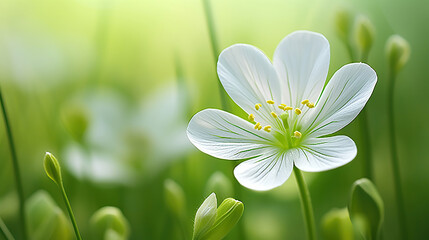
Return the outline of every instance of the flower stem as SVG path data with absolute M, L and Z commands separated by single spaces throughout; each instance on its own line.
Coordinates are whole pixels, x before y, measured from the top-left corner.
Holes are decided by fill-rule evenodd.
M 27 232 L 25 212 L 25 202 L 24 193 L 21 175 L 18 161 L 12 133 L 8 117 L 4 100 L 2 95 L 1 88 L 0 91 L 0 102 L 4 119 L 6 130 L 7 135 L 9 143 L 10 153 L 11 153 L 13 169 L 15 178 L 16 186 L 19 198 L 20 215 L 21 223 L 21 230 L 23 234 L 23 239 L 27 239 Z
M 76 237 L 78 240 L 82 240 L 77 224 L 73 213 L 72 209 L 65 191 L 65 189 L 62 183 L 59 186 L 60 189 L 64 200 L 66 204 L 67 210 L 69 214 L 75 233 Z
M 301 171 L 296 167 L 294 165 L 294 172 L 297 184 L 300 192 L 302 207 L 307 228 L 308 235 L 308 239 L 311 240 L 315 240 L 316 238 L 316 233 L 314 216 L 312 207 L 310 194 Z
M 203 3 L 206 19 L 211 45 L 212 50 L 212 54 L 214 58 L 215 65 L 217 64 L 219 55 L 217 39 L 215 31 L 214 21 L 212 13 L 211 6 L 209 0 L 203 0 Z M 221 84 L 218 80 L 218 85 L 221 103 L 222 109 L 226 110 L 224 111 L 229 111 L 229 105 L 227 99 L 228 99 L 226 93 Z
M 363 162 L 363 173 L 364 177 L 369 178 L 367 179 L 373 180 L 372 155 L 372 150 L 370 134 L 368 119 L 367 115 L 368 115 L 366 108 L 363 108 L 359 115 L 357 119 L 359 124 L 360 137 L 361 145 L 362 145 L 360 150 Z M 346 42 L 347 47 L 349 54 L 350 59 L 353 63 L 355 61 L 352 47 L 350 43 Z M 366 63 L 368 58 L 369 51 L 362 51 L 360 61 Z
M 360 113 L 358 118 L 360 131 L 362 148 L 360 150 L 362 154 L 363 160 L 363 169 L 364 177 L 368 178 L 368 179 L 372 180 L 373 175 L 372 162 L 372 149 L 370 136 L 369 125 L 367 117 L 367 110 L 364 108 Z
M 13 236 L 1 218 L 0 219 L 0 232 L 2 237 L 3 235 L 4 239 L 9 240 L 15 240 Z
M 361 150 L 363 158 L 363 167 L 364 177 L 369 178 L 367 179 L 373 180 L 373 170 L 372 165 L 373 161 L 372 156 L 372 147 L 371 143 L 370 132 L 371 132 L 369 128 L 367 108 L 363 108 L 359 115 L 358 120 L 359 121 L 361 138 L 362 146 Z M 366 63 L 367 61 L 369 52 L 368 51 L 364 51 L 361 55 L 361 62 L 362 62 Z
M 96 58 L 92 72 L 90 74 L 90 82 L 93 81 L 95 85 L 101 86 L 102 84 L 101 72 L 103 63 L 104 56 L 106 55 L 106 51 L 107 39 L 110 21 L 110 15 L 108 7 L 109 1 L 100 1 L 100 5 L 97 13 L 98 14 L 96 22 L 95 35 L 94 39 L 95 41 Z
M 393 176 L 397 206 L 398 216 L 400 225 L 400 229 L 401 239 L 407 239 L 408 234 L 407 227 L 407 223 L 405 211 L 405 206 L 403 196 L 403 191 L 401 185 L 401 178 L 399 165 L 399 161 L 397 153 L 396 136 L 395 124 L 394 111 L 394 91 L 396 79 L 396 74 L 392 71 L 390 71 L 389 76 L 388 102 L 388 121 L 390 136 L 390 145 L 392 166 L 393 172 Z

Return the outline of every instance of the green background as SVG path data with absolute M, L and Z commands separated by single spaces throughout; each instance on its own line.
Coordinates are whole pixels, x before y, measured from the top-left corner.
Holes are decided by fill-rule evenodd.
M 126 0 L 69 0 L 65 1 L 43 0 L 30 1 L 18 0 L 2 0 L 0 4 L 0 83 L 8 110 L 22 171 L 26 198 L 39 189 L 48 190 L 60 207 L 66 210 L 56 186 L 45 176 L 42 162 L 45 151 L 53 152 L 62 164 L 66 188 L 83 236 L 89 239 L 88 218 L 100 207 L 108 205 L 119 207 L 131 223 L 131 239 L 182 239 L 178 225 L 165 207 L 163 195 L 163 181 L 169 177 L 183 186 L 187 201 L 186 207 L 187 231 L 191 234 L 194 215 L 198 207 L 209 193 L 204 187 L 212 172 L 221 171 L 232 179 L 232 166 L 230 162 L 212 158 L 191 147 L 184 153 L 171 158 L 155 171 L 151 168 L 164 158 L 153 152 L 152 141 L 156 141 L 162 148 L 155 150 L 167 153 L 175 146 L 172 141 L 161 141 L 172 131 L 186 131 L 186 123 L 194 113 L 206 108 L 220 108 L 217 77 L 202 2 L 198 0 L 172 0 L 150 1 Z M 424 239 L 429 233 L 427 217 L 429 213 L 428 202 L 429 161 L 427 154 L 429 129 L 427 100 L 429 67 L 428 22 L 429 2 L 413 0 L 406 1 L 372 0 L 354 1 L 302 0 L 232 1 L 212 0 L 212 8 L 220 50 L 236 43 L 245 43 L 257 46 L 271 58 L 278 43 L 289 33 L 303 29 L 322 33 L 329 40 L 331 48 L 331 64 L 328 78 L 343 65 L 350 62 L 346 49 L 335 32 L 334 15 L 340 9 L 347 9 L 354 15 L 364 14 L 371 20 L 376 30 L 375 41 L 367 63 L 377 71 L 378 82 L 367 107 L 374 161 L 374 181 L 385 203 L 385 220 L 382 231 L 384 239 L 400 239 L 394 194 L 387 124 L 387 105 L 395 105 L 398 149 L 410 239 Z M 77 177 L 65 167 L 66 150 L 73 138 L 65 127 L 62 113 L 71 103 L 80 102 L 85 111 L 97 114 L 86 100 L 101 96 L 113 102 L 101 100 L 108 113 L 107 137 L 99 141 L 101 146 L 84 145 L 85 149 L 98 148 L 103 152 L 110 148 L 102 145 L 119 146 L 113 160 L 130 167 L 133 175 L 131 183 L 100 183 Z M 305 239 L 306 235 L 296 183 L 292 175 L 283 186 L 269 192 L 255 192 L 242 187 L 232 196 L 244 202 L 245 210 L 241 221 L 248 239 Z M 362 176 L 362 160 L 358 154 L 357 158 L 345 166 L 326 172 L 305 174 L 311 192 L 317 227 L 320 236 L 320 220 L 328 210 L 347 206 L 351 184 Z M 174 109 L 160 104 L 146 119 L 145 125 L 152 126 L 159 134 L 158 138 L 138 132 L 126 141 L 121 137 L 124 131 L 133 132 L 129 120 L 143 101 L 155 106 L 160 102 L 153 94 L 166 87 L 175 87 L 184 85 L 189 105 L 179 109 L 182 114 L 170 114 Z M 9 150 L 3 121 L 0 121 L 0 215 L 19 240 L 18 211 Z M 411 59 L 398 76 L 394 102 L 387 102 L 387 65 L 385 59 L 385 42 L 391 34 L 399 34 L 409 41 L 411 48 Z M 340 132 L 353 138 L 361 147 L 357 123 L 353 122 Z M 183 71 L 183 82 L 177 81 L 176 62 L 177 58 Z M 245 118 L 244 113 L 234 105 L 233 112 Z M 238 239 L 237 226 L 228 239 Z M 167 123 L 184 122 L 174 129 Z

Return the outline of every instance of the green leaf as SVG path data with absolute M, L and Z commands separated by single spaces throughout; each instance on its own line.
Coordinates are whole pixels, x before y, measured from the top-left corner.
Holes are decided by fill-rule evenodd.
M 351 197 L 348 209 L 349 209 L 350 218 L 352 222 L 354 228 L 364 239 L 371 240 L 378 239 L 384 216 L 384 206 L 383 201 L 376 188 L 370 180 L 364 178 L 358 180 L 353 184 Z
M 130 230 L 129 223 L 119 208 L 107 206 L 100 209 L 94 213 L 90 220 L 90 228 L 92 235 L 93 239 L 106 240 L 124 240 L 128 239 Z
M 26 213 L 28 220 L 28 231 L 30 236 L 32 240 L 53 240 L 60 239 L 67 240 L 72 238 L 72 232 L 70 224 L 62 210 L 58 207 L 54 201 L 49 195 L 49 194 L 42 190 L 40 190 L 32 195 L 26 202 Z

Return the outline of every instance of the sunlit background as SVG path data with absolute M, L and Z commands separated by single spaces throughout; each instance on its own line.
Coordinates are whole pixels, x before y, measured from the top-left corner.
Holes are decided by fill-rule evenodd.
M 35 1 L 3 0 L 0 4 L 0 85 L 8 112 L 22 172 L 26 199 L 41 189 L 46 190 L 65 212 L 65 206 L 55 185 L 47 177 L 43 169 L 43 157 L 46 151 L 54 153 L 62 165 L 65 185 L 83 237 L 89 240 L 89 219 L 94 212 L 104 206 L 115 206 L 121 209 L 130 223 L 131 239 L 190 239 L 195 211 L 212 190 L 207 182 L 215 172 L 224 173 L 232 187 L 217 192 L 219 201 L 232 196 L 245 204 L 245 210 L 239 225 L 228 235 L 227 239 L 305 239 L 306 235 L 297 187 L 293 175 L 283 186 L 267 192 L 255 192 L 238 185 L 232 174 L 233 163 L 205 155 L 190 144 L 186 136 L 186 126 L 192 115 L 205 108 L 221 108 L 215 62 L 201 0 L 145 0 L 39 0 Z M 385 217 L 382 231 L 383 239 L 399 239 L 399 225 L 394 194 L 389 147 L 386 109 L 389 104 L 395 105 L 398 149 L 410 239 L 425 239 L 429 234 L 427 217 L 429 213 L 428 203 L 429 162 L 427 151 L 429 134 L 427 96 L 429 89 L 429 47 L 427 39 L 429 35 L 429 2 L 414 0 L 357 0 L 353 1 L 303 0 L 230 1 L 212 0 L 211 4 L 219 51 L 235 43 L 245 43 L 255 45 L 271 57 L 281 39 L 295 30 L 305 29 L 321 33 L 330 41 L 331 61 L 328 78 L 343 65 L 350 62 L 347 50 L 336 33 L 334 17 L 338 9 L 347 9 L 353 16 L 366 15 L 375 27 L 375 41 L 367 62 L 377 72 L 378 82 L 367 107 L 373 153 L 374 181 L 385 203 Z M 359 156 L 348 165 L 327 172 L 304 174 L 310 188 L 318 233 L 321 237 L 321 219 L 330 209 L 347 207 L 352 183 L 363 176 L 362 160 Z M 4 123 L 0 120 L 0 216 L 19 240 L 18 202 Z M 399 34 L 410 42 L 411 58 L 398 77 L 394 102 L 387 102 L 387 64 L 385 58 L 385 43 L 391 34 Z M 183 188 L 186 198 L 184 222 L 179 224 L 165 204 L 164 181 L 171 178 Z M 340 132 L 354 138 L 359 148 L 362 144 L 357 123 L 353 122 Z M 243 111 L 229 100 L 235 114 L 246 117 Z

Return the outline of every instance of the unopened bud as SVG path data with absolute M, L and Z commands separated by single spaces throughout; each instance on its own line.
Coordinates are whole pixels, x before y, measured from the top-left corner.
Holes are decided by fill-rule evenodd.
M 185 195 L 183 190 L 180 185 L 179 185 L 174 181 L 170 179 L 166 179 L 164 183 L 164 195 L 167 206 L 173 214 L 175 214 L 179 219 L 182 218 L 184 213 L 185 213 L 185 203 L 186 205 Z
M 60 239 L 67 240 L 72 239 L 72 230 L 67 218 L 62 210 L 58 207 L 54 201 L 47 192 L 40 190 L 32 195 L 26 202 L 26 213 L 28 221 L 28 232 L 32 240 L 53 240 Z
M 89 124 L 89 115 L 87 111 L 83 106 L 75 104 L 69 104 L 64 107 L 61 112 L 62 121 L 65 127 L 75 140 L 79 142 L 82 142 L 87 129 Z
M 349 214 L 347 208 L 343 208 L 341 209 L 333 209 L 324 215 L 322 219 L 322 229 L 323 239 L 336 240 L 354 240 L 354 236 L 353 227 L 349 217 Z
M 208 232 L 213 225 L 215 221 L 217 213 L 217 203 L 216 194 L 212 192 L 205 200 L 202 204 L 197 211 L 195 218 L 194 225 L 194 229 L 193 238 L 194 240 L 203 239 L 202 237 Z
M 393 73 L 395 73 L 399 72 L 408 61 L 410 54 L 410 46 L 409 44 L 405 39 L 398 35 L 392 35 L 388 40 L 386 44 L 386 55 L 389 66 L 389 67 Z
M 58 186 L 61 186 L 62 184 L 62 180 L 61 169 L 60 165 L 58 161 L 52 153 L 46 152 L 44 160 L 44 167 L 45 171 L 49 178 L 55 182 Z
M 359 16 L 356 21 L 356 23 L 354 27 L 354 32 L 355 38 L 357 45 L 362 53 L 367 54 L 370 50 L 374 42 L 375 30 L 374 26 L 368 18 L 364 16 Z
M 226 198 L 222 203 L 217 210 L 216 219 L 211 229 L 206 234 L 203 239 L 211 240 L 215 240 L 224 238 L 232 229 L 238 222 L 242 215 L 244 210 L 244 206 L 242 202 L 236 200 L 231 198 Z
M 350 12 L 344 9 L 341 9 L 337 11 L 335 15 L 335 24 L 337 33 L 342 40 L 348 42 L 350 34 L 350 29 L 352 16 L 351 16 Z
M 384 206 L 383 201 L 376 188 L 370 180 L 364 178 L 358 180 L 353 184 L 352 188 L 352 192 L 350 202 L 348 207 L 350 218 L 352 222 L 354 229 L 365 239 L 378 239 L 380 229 L 383 221 L 384 215 Z
M 213 192 L 217 194 L 218 199 L 224 199 L 228 197 L 233 196 L 234 191 L 233 190 L 233 186 L 231 182 L 226 175 L 221 172 L 217 171 L 211 175 L 207 182 L 206 189 L 205 193 L 206 192 L 207 194 Z
M 95 212 L 91 218 L 90 223 L 90 228 L 92 233 L 93 239 L 110 240 L 124 240 L 128 239 L 130 230 L 129 224 L 127 220 L 122 213 L 121 210 L 115 207 L 111 207 L 107 206 L 109 207 L 104 207 Z

